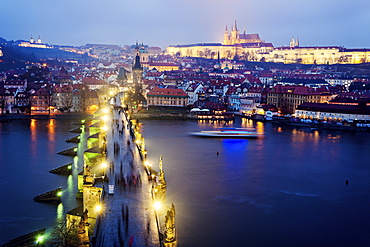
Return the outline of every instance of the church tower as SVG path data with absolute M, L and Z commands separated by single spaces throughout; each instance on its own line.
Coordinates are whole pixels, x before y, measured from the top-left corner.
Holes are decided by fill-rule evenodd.
M 140 62 L 140 51 L 138 43 L 136 43 L 135 52 L 135 56 L 134 63 L 132 69 L 133 83 L 136 84 L 140 84 L 142 79 L 143 69 Z
M 295 47 L 299 47 L 299 43 L 298 36 L 295 42 Z
M 290 47 L 295 47 L 295 41 L 293 36 L 290 42 L 290 46 L 289 44 Z
M 231 44 L 240 43 L 239 40 L 239 29 L 238 31 L 236 20 L 235 20 L 233 28 L 232 28 L 230 36 L 232 37 L 230 37 L 231 41 Z
M 34 39 L 33 38 L 31 34 L 30 43 L 34 43 Z
M 37 43 L 41 44 L 42 42 L 41 37 L 40 39 L 40 34 L 37 41 Z
M 230 44 L 229 37 L 228 29 L 227 28 L 227 24 L 225 29 L 224 36 L 224 40 L 223 44 L 226 45 Z

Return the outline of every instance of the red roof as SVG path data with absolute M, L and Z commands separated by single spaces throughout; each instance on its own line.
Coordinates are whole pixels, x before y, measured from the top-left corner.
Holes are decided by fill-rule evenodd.
M 182 89 L 168 88 L 161 88 L 157 87 L 153 89 L 146 95 L 151 96 L 168 97 L 188 97 L 188 96 Z
M 82 82 L 87 85 L 105 85 L 108 83 L 103 80 L 101 80 L 89 77 L 86 77 L 82 79 Z

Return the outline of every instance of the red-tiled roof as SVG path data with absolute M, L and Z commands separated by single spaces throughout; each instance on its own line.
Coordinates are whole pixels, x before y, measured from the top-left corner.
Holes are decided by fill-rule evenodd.
M 166 88 L 161 88 L 157 87 L 153 89 L 146 95 L 151 96 L 169 97 L 188 97 L 188 96 L 182 89 Z

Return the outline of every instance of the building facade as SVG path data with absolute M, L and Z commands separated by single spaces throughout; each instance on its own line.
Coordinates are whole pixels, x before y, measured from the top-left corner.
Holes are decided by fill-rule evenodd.
M 188 96 L 182 89 L 164 88 L 160 88 L 156 87 L 147 94 L 147 105 L 150 106 L 165 106 L 180 107 L 184 107 L 188 105 Z

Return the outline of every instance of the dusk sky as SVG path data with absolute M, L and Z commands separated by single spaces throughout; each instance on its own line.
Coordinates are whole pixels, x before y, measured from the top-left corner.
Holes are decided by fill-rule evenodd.
M 133 44 L 137 40 L 151 46 L 160 46 L 163 50 L 169 45 L 214 42 L 222 43 L 225 26 L 228 25 L 229 31 L 236 18 L 238 27 L 242 32 L 245 27 L 248 33 L 258 33 L 264 41 L 273 43 L 274 47 L 283 46 L 288 46 L 292 36 L 300 38 L 300 46 L 343 46 L 349 48 L 370 48 L 370 1 L 360 0 L 345 1 L 323 0 L 311 0 L 307 1 L 293 0 L 261 0 L 257 1 L 245 0 L 229 0 L 225 1 L 211 0 L 143 0 L 139 1 L 135 0 L 64 0 L 60 1 L 54 0 L 1 0 L 1 7 L 2 19 L 0 23 L 0 36 L 8 40 L 28 40 L 32 34 L 35 40 L 40 35 L 44 43 L 62 45 L 83 45 L 87 43 L 114 44 L 120 45 Z

